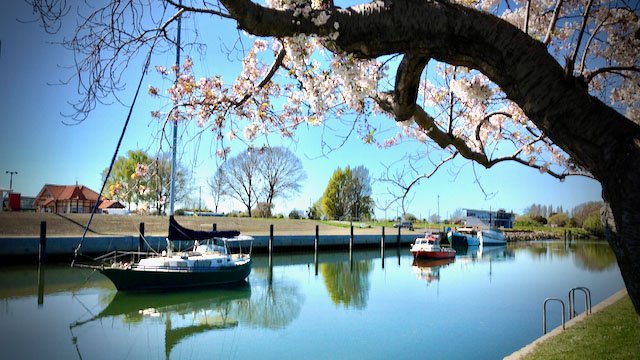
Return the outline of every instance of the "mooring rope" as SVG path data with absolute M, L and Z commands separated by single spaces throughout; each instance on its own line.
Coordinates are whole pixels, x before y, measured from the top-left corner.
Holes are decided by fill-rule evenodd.
M 82 236 L 78 245 L 74 251 L 74 256 L 70 266 L 73 267 L 93 218 L 99 206 L 101 199 L 103 193 L 115 162 L 123 139 L 127 128 L 142 85 L 145 76 L 149 66 L 155 42 L 151 47 L 147 55 L 143 71 L 141 76 L 131 105 L 114 153 L 98 197 L 90 215 L 88 222 L 83 232 Z

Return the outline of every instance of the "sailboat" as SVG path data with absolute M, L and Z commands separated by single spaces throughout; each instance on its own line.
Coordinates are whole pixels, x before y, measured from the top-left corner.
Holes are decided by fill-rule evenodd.
M 247 241 L 250 245 L 253 238 L 248 236 L 241 236 L 238 231 L 196 231 L 183 227 L 170 215 L 168 243 L 167 249 L 159 255 L 140 259 L 138 262 L 130 263 L 120 261 L 112 263 L 109 267 L 101 266 L 99 271 L 111 280 L 117 289 L 123 291 L 156 290 L 162 290 L 183 288 L 206 287 L 244 282 L 251 272 L 251 245 L 242 247 Z M 190 251 L 173 252 L 172 247 L 173 241 L 194 241 L 194 246 Z M 238 248 L 239 252 L 231 251 Z
M 176 153 L 177 141 L 177 122 L 173 123 L 172 163 L 170 197 L 169 225 L 166 250 L 152 256 L 143 258 L 141 253 L 120 253 L 120 259 L 124 255 L 132 255 L 133 260 L 137 254 L 139 260 L 128 262 L 118 261 L 118 252 L 107 254 L 95 259 L 102 262 L 106 259 L 112 259 L 106 267 L 104 263 L 98 266 L 74 264 L 97 207 L 96 203 L 79 245 L 76 249 L 72 266 L 95 268 L 110 279 L 119 291 L 162 290 L 185 288 L 195 288 L 217 286 L 244 282 L 251 272 L 251 261 L 252 237 L 240 235 L 239 231 L 201 231 L 184 228 L 174 219 Z M 176 241 L 186 241 L 193 242 L 192 250 L 175 252 L 172 244 Z M 178 21 L 176 67 L 179 68 L 180 50 L 180 17 Z M 108 176 L 113 165 L 113 161 L 103 184 L 101 194 L 104 189 Z M 126 124 L 120 142 L 126 128 Z

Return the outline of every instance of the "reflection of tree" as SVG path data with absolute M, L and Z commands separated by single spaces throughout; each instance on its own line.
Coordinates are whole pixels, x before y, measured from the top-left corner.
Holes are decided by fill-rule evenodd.
M 615 255 L 608 244 L 604 243 L 580 243 L 576 248 L 576 262 L 577 266 L 583 269 L 594 271 L 602 271 L 616 264 L 616 260 Z
M 244 323 L 258 327 L 276 329 L 285 327 L 293 321 L 299 315 L 304 299 L 296 285 L 279 279 L 275 280 L 270 283 L 267 279 L 269 274 L 256 268 L 253 277 L 260 274 L 263 279 L 256 281 L 255 278 L 252 282 L 252 295 L 249 302 L 241 304 L 238 309 L 238 317 Z M 260 285 L 255 284 L 260 281 Z
M 371 261 L 361 261 L 353 263 L 353 267 L 348 263 L 326 263 L 319 265 L 322 272 L 325 284 L 333 302 L 337 305 L 342 304 L 347 308 L 352 307 L 358 309 L 362 309 L 366 307 L 369 289 L 370 288 L 369 277 L 372 267 Z

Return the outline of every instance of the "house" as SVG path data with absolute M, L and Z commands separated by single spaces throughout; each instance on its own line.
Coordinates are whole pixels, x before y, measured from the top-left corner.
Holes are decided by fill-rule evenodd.
M 90 213 L 92 209 L 99 197 L 98 193 L 82 185 L 59 185 L 45 184 L 36 197 L 33 205 L 37 212 L 64 213 Z M 98 209 L 119 208 L 125 208 L 120 202 L 102 198 Z
M 470 226 L 484 226 L 488 225 L 493 227 L 512 228 L 515 221 L 515 215 L 513 212 L 509 213 L 502 209 L 497 211 L 493 211 L 470 209 L 465 209 L 466 215 L 465 225 Z

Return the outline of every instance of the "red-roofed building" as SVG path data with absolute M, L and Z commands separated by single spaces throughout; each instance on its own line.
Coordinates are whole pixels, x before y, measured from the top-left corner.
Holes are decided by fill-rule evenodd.
M 42 189 L 35 198 L 34 205 L 36 211 L 40 212 L 63 213 L 90 213 L 99 196 L 96 192 L 82 185 L 59 185 L 45 184 Z M 107 200 L 101 197 L 101 203 L 98 209 L 117 208 L 124 208 L 124 205 L 117 201 Z

